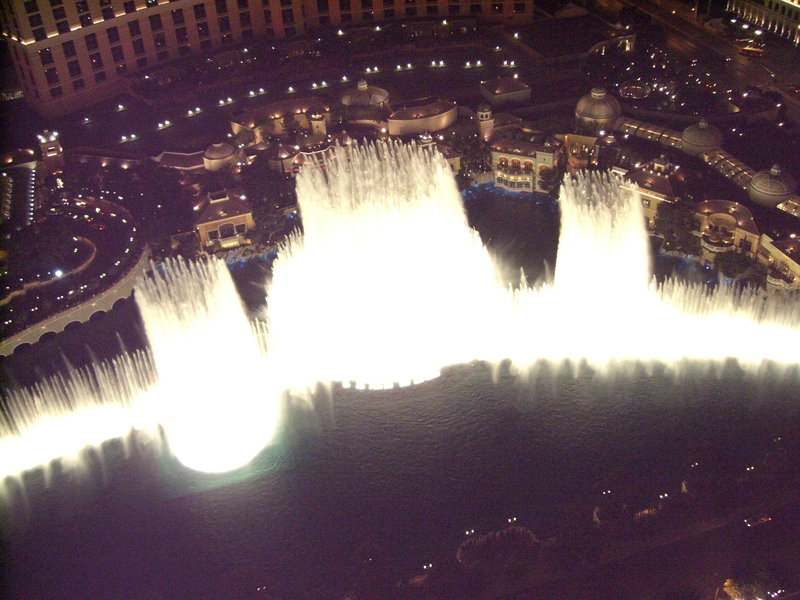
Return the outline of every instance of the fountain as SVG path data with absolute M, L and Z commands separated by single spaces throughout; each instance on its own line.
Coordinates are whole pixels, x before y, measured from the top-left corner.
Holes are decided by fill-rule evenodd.
M 339 159 L 303 169 L 296 181 L 305 234 L 290 237 L 277 259 L 269 291 L 267 335 L 255 335 L 223 261 L 167 262 L 137 287 L 136 300 L 142 313 L 150 350 L 87 371 L 62 377 L 9 395 L 10 415 L 0 425 L 0 476 L 12 476 L 64 456 L 78 457 L 82 448 L 138 430 L 157 438 L 161 430 L 171 452 L 191 470 L 221 472 L 241 467 L 269 443 L 279 426 L 281 392 L 289 388 L 304 394 L 319 382 L 380 389 L 417 383 L 439 376 L 442 367 L 478 360 L 497 364 L 508 358 L 516 374 L 527 374 L 538 362 L 583 361 L 600 370 L 625 361 L 657 362 L 672 366 L 687 360 L 721 361 L 734 356 L 743 368 L 755 371 L 767 360 L 782 364 L 800 364 L 800 312 L 794 299 L 762 292 L 703 289 L 671 282 L 658 286 L 649 281 L 648 253 L 639 198 L 620 188 L 620 181 L 610 175 L 584 174 L 564 182 L 561 192 L 562 227 L 554 283 L 532 288 L 506 289 L 477 233 L 470 229 L 449 167 L 441 155 L 419 146 L 386 143 L 349 148 L 349 161 Z

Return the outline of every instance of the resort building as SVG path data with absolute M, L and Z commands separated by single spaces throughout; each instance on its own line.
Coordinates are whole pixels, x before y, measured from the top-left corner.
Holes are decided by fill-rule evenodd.
M 1 0 L 0 5 L 0 28 L 9 45 L 11 56 L 26 100 L 45 116 L 56 117 L 110 98 L 120 92 L 120 83 L 130 75 L 183 56 L 205 53 L 258 38 L 289 38 L 320 27 L 369 25 L 371 30 L 378 21 L 428 17 L 429 21 L 409 23 L 414 37 L 441 36 L 474 28 L 477 20 L 502 23 L 531 21 L 534 15 L 534 1 L 502 2 L 463 0 L 333 0 Z
M 531 142 L 499 138 L 493 138 L 488 145 L 491 153 L 491 165 L 494 172 L 496 185 L 514 191 L 522 191 L 531 192 L 542 188 L 541 181 L 543 172 L 556 166 L 562 146 L 557 140 L 548 140 L 541 144 Z
M 728 0 L 727 11 L 735 14 L 740 18 L 775 34 L 786 38 L 800 45 L 800 0 L 763 0 L 759 1 L 745 0 Z
M 757 255 L 758 260 L 768 267 L 767 278 L 767 285 L 775 287 L 789 289 L 800 289 L 800 239 L 793 237 L 776 241 L 763 233 Z
M 330 107 L 318 96 L 295 98 L 271 103 L 249 110 L 236 113 L 231 118 L 231 128 L 234 135 L 246 130 L 253 132 L 257 143 L 269 136 L 275 136 L 279 137 L 285 134 L 285 121 L 287 117 L 293 118 L 299 128 L 313 130 L 312 117 L 317 121 L 317 129 L 324 126 L 319 124 L 319 116 L 324 120 L 325 130 L 330 124 Z
M 791 197 L 795 189 L 795 183 L 791 175 L 783 171 L 778 164 L 774 164 L 771 168 L 760 171 L 751 178 L 748 188 L 748 194 L 751 200 L 760 205 L 772 208 L 777 206 Z
M 708 200 L 696 204 L 694 208 L 701 235 L 701 245 L 703 254 L 708 260 L 718 253 L 736 250 L 755 256 L 759 246 L 760 235 L 750 212 L 747 208 L 738 203 L 725 200 Z
M 426 132 L 436 132 L 451 126 L 457 119 L 458 110 L 455 102 L 433 97 L 429 97 L 418 100 L 408 102 L 399 106 L 388 118 L 388 133 L 393 136 L 414 135 L 419 135 Z
M 623 175 L 624 181 L 623 186 L 640 195 L 647 228 L 651 231 L 655 229 L 655 219 L 659 205 L 664 202 L 673 203 L 679 198 L 672 184 L 679 178 L 679 167 L 673 164 L 662 155 L 640 169 L 631 171 L 620 168 L 613 169 L 617 173 Z
M 578 102 L 575 109 L 575 115 L 578 133 L 601 136 L 611 133 L 614 123 L 621 115 L 621 108 L 619 102 L 603 88 L 593 88 L 590 93 L 582 97 Z
M 516 78 L 512 77 L 501 77 L 480 83 L 480 93 L 491 105 L 496 106 L 512 102 L 520 103 L 530 101 L 531 87 Z
M 256 227 L 252 215 L 252 209 L 244 198 L 231 198 L 225 190 L 209 193 L 205 204 L 201 209 L 200 215 L 196 222 L 196 229 L 203 249 L 221 249 L 235 247 L 244 244 L 246 233 Z

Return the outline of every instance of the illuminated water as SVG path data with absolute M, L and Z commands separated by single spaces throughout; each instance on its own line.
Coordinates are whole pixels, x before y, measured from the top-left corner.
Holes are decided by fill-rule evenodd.
M 448 165 L 441 156 L 414 145 L 384 144 L 351 148 L 349 160 L 303 170 L 296 183 L 305 232 L 290 239 L 276 261 L 268 297 L 267 326 L 250 324 L 225 264 L 217 259 L 194 264 L 168 263 L 136 288 L 150 350 L 80 374 L 10 394 L 11 416 L 0 433 L 2 476 L 12 476 L 65 455 L 75 462 L 79 449 L 138 430 L 158 443 L 162 432 L 173 456 L 197 471 L 224 472 L 244 465 L 271 441 L 279 427 L 283 389 L 305 398 L 318 382 L 379 389 L 437 378 L 443 367 L 483 360 L 495 365 L 510 359 L 512 372 L 528 377 L 544 362 L 586 364 L 603 372 L 637 362 L 650 369 L 654 363 L 681 370 L 692 360 L 717 361 L 736 356 L 740 365 L 754 373 L 770 360 L 774 369 L 800 363 L 800 311 L 795 298 L 757 292 L 716 291 L 669 281 L 659 287 L 650 282 L 649 254 L 639 199 L 620 189 L 619 181 L 607 175 L 580 176 L 563 184 L 561 196 L 561 233 L 553 282 L 535 287 L 506 288 L 478 234 L 471 229 Z

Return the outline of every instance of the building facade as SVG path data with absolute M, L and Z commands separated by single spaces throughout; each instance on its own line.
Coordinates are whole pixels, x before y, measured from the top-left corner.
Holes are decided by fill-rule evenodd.
M 426 17 L 467 17 L 498 22 L 518 22 L 532 19 L 534 11 L 534 0 L 260 0 L 0 0 L 0 27 L 7 42 L 26 99 L 43 115 L 55 117 L 119 94 L 121 80 L 129 74 L 187 55 L 210 52 L 217 48 L 243 43 L 256 37 L 277 38 L 291 37 L 319 27 L 365 24 L 387 20 Z
M 759 2 L 748 0 L 728 0 L 727 10 L 752 23 L 776 34 L 791 40 L 796 44 L 800 44 L 800 0 L 766 0 Z

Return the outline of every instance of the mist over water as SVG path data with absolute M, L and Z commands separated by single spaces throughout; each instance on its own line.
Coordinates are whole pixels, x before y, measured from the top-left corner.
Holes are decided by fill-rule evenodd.
M 250 324 L 224 262 L 216 259 L 189 264 L 166 262 L 136 288 L 150 350 L 84 372 L 48 380 L 33 388 L 8 392 L 9 416 L 0 423 L 0 476 L 12 476 L 65 456 L 78 457 L 81 449 L 137 430 L 166 441 L 171 453 L 192 470 L 222 472 L 245 465 L 280 432 L 285 389 L 306 398 L 318 382 L 377 389 L 408 385 L 438 377 L 443 367 L 483 360 L 496 366 L 507 360 L 515 375 L 534 379 L 544 363 L 554 369 L 565 360 L 607 373 L 623 372 L 633 364 L 679 370 L 696 361 L 718 366 L 731 356 L 750 374 L 800 363 L 800 314 L 795 296 L 720 288 L 716 292 L 671 281 L 659 286 L 652 282 L 640 198 L 620 188 L 620 181 L 608 174 L 588 174 L 566 179 L 560 194 L 561 228 L 554 280 L 532 288 L 524 281 L 516 290 L 507 286 L 467 218 L 449 166 L 441 155 L 419 146 L 388 143 L 349 148 L 349 158 L 303 169 L 296 181 L 305 234 L 291 236 L 279 254 L 267 294 L 267 324 Z

